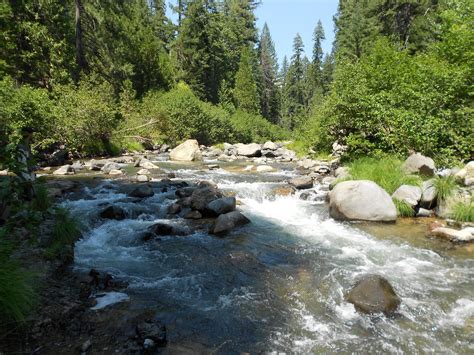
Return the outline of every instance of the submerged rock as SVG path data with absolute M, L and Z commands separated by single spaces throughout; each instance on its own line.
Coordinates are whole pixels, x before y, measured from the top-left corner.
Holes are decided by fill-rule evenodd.
M 202 154 L 197 140 L 188 140 L 183 143 L 179 145 L 170 152 L 170 159 L 176 161 L 195 161 L 202 160 Z
M 376 275 L 368 275 L 356 283 L 346 296 L 346 300 L 354 305 L 357 311 L 368 314 L 377 313 L 383 313 L 390 316 L 396 312 L 401 302 L 400 298 L 396 294 L 390 283 L 383 277 Z
M 212 234 L 219 235 L 219 236 L 224 235 L 232 230 L 237 227 L 250 223 L 250 220 L 241 213 L 237 211 L 233 211 L 225 214 L 220 215 L 216 220 L 209 232 Z
M 100 213 L 100 217 L 106 219 L 122 220 L 126 218 L 126 212 L 121 208 L 117 206 L 109 206 L 101 212 Z
M 403 165 L 403 170 L 408 173 L 417 173 L 428 176 L 433 176 L 436 169 L 433 159 L 426 157 L 419 153 L 411 154 L 406 160 Z
M 355 180 L 338 183 L 329 194 L 329 211 L 332 218 L 339 220 L 359 220 L 389 222 L 396 221 L 397 215 L 397 210 L 389 194 L 374 182 L 366 180 Z
M 149 227 L 148 232 L 155 236 L 185 236 L 190 234 L 190 232 L 187 228 L 183 227 L 165 223 L 157 223 Z M 146 240 L 151 239 L 149 234 L 146 234 L 144 239 Z
M 313 187 L 313 179 L 310 177 L 296 177 L 289 180 L 289 184 L 293 186 L 297 189 L 308 189 Z
M 128 194 L 128 196 L 133 197 L 139 198 L 143 198 L 150 197 L 154 195 L 154 192 L 152 188 L 148 185 L 141 185 L 137 187 Z

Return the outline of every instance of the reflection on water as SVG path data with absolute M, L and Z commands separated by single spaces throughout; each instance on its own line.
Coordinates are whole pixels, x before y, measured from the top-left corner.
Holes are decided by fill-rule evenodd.
M 294 175 L 293 169 L 267 174 L 240 173 L 243 164 L 235 168 L 230 163 L 215 171 L 210 171 L 199 165 L 160 163 L 162 169 L 175 171 L 178 178 L 215 180 L 221 189 L 236 192 L 244 214 L 253 222 L 225 238 L 215 238 L 202 231 L 187 237 L 164 237 L 158 242 L 143 243 L 138 236 L 150 225 L 165 218 L 166 205 L 173 203 L 173 191 L 163 192 L 156 188 L 154 196 L 141 202 L 130 201 L 112 181 L 89 188 L 88 194 L 94 199 L 78 199 L 65 202 L 85 223 L 85 238 L 76 244 L 76 268 L 86 270 L 93 267 L 119 275 L 129 281 L 130 308 L 135 309 L 155 309 L 158 318 L 167 323 L 171 348 L 224 353 L 275 351 L 290 353 L 328 352 L 449 353 L 468 353 L 473 351 L 474 293 L 472 285 L 474 266 L 471 250 L 426 238 L 426 222 L 401 221 L 396 224 L 344 224 L 330 219 L 324 204 L 300 200 L 298 196 L 276 197 L 271 194 L 276 185 Z M 385 317 L 371 318 L 359 315 L 352 306 L 344 301 L 344 294 L 359 276 L 368 273 L 381 274 L 389 280 L 403 300 L 399 317 L 391 319 Z M 102 222 L 96 216 L 103 202 L 115 204 L 125 209 L 133 219 Z

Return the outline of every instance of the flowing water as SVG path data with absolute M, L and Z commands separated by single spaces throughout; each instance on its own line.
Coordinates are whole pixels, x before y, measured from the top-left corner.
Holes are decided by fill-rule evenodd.
M 208 171 L 193 165 L 180 165 L 162 162 L 162 168 L 176 171 L 178 178 L 188 180 L 213 180 L 224 190 L 234 191 L 241 202 L 239 208 L 253 222 L 221 239 L 200 231 L 188 237 L 163 237 L 160 241 L 144 243 L 139 236 L 149 226 L 166 218 L 166 206 L 172 203 L 174 191 L 162 192 L 156 187 L 154 196 L 139 202 L 128 199 L 117 182 L 105 180 L 86 189 L 81 196 L 64 202 L 84 224 L 84 238 L 76 244 L 75 263 L 78 270 L 94 268 L 112 273 L 128 281 L 129 306 L 132 310 L 153 309 L 157 317 L 166 324 L 171 348 L 220 353 L 263 352 L 303 353 L 474 353 L 474 260 L 471 253 L 458 252 L 425 237 L 418 226 L 363 225 L 340 223 L 331 219 L 321 198 L 323 194 L 316 188 L 309 202 L 296 196 L 274 196 L 273 189 L 295 173 L 291 168 L 275 173 L 258 174 L 244 173 L 239 169 Z M 393 318 L 360 316 L 344 299 L 344 294 L 360 276 L 369 273 L 376 273 L 388 279 L 402 300 L 399 316 Z M 96 216 L 104 204 L 115 204 L 127 210 L 130 218 L 120 221 L 102 221 Z

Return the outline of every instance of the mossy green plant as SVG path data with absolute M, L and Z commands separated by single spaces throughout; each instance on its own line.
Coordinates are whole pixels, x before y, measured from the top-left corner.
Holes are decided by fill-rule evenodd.
M 472 198 L 468 201 L 458 201 L 453 204 L 450 208 L 450 214 L 453 219 L 460 222 L 474 222 L 474 199 Z
M 404 201 L 399 200 L 397 199 L 393 199 L 393 201 L 396 207 L 398 216 L 403 217 L 413 217 L 415 214 L 413 207 Z
M 455 193 L 457 186 L 454 176 L 447 176 L 445 177 L 435 177 L 433 180 L 433 184 L 435 188 L 437 195 L 437 200 L 438 206 L 445 202 Z

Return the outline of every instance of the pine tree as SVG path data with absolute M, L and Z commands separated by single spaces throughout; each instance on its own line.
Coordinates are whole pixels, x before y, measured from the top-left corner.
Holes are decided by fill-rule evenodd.
M 324 30 L 321 21 L 319 20 L 313 34 L 313 42 L 314 40 L 313 51 L 312 66 L 313 84 L 315 88 L 321 87 L 322 85 L 321 73 L 323 60 L 323 56 L 322 43 L 325 38 Z
M 233 93 L 236 107 L 249 113 L 257 114 L 259 111 L 259 104 L 257 88 L 255 80 L 251 57 L 252 47 L 247 46 L 242 49 L 242 52 L 238 70 L 235 77 L 235 85 Z
M 270 121 L 275 123 L 278 121 L 279 113 L 279 103 L 277 83 L 278 69 L 278 63 L 275 48 L 267 24 L 264 25 L 259 43 L 258 54 L 259 52 L 259 63 L 261 71 L 261 87 L 260 100 L 261 114 Z

